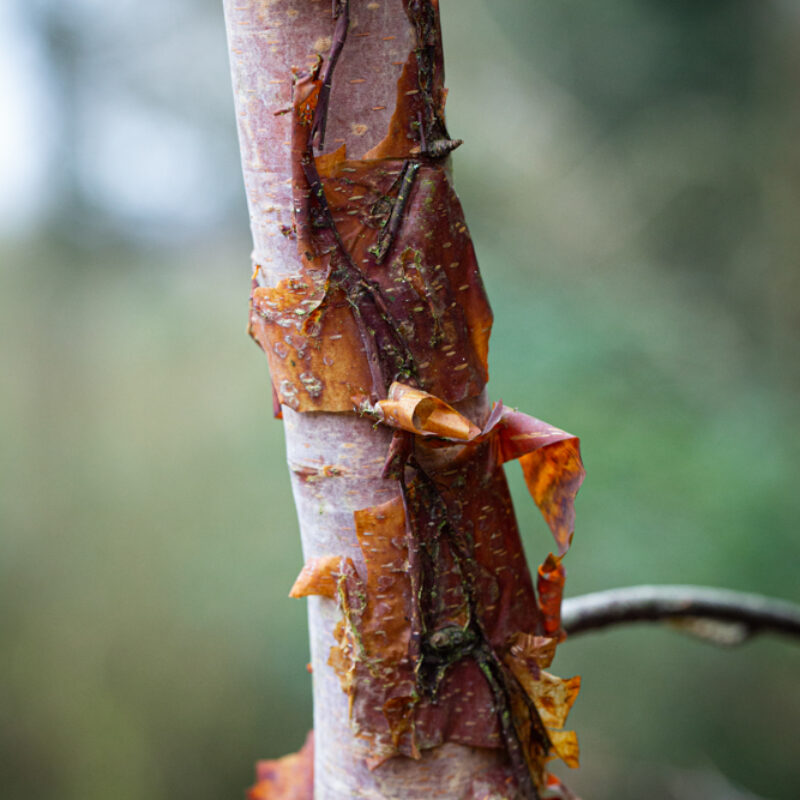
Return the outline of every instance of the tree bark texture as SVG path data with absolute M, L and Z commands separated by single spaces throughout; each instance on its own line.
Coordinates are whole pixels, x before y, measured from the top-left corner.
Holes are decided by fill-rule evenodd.
M 438 4 L 432 0 L 224 0 L 242 160 L 254 244 L 250 331 L 269 359 L 276 415 L 282 416 L 306 564 L 291 593 L 308 597 L 316 731 L 301 755 L 262 764 L 251 798 L 309 798 L 313 747 L 313 798 L 448 798 L 570 796 L 543 765 L 553 755 L 575 765 L 578 745 L 562 724 L 579 688 L 577 679 L 563 681 L 545 672 L 562 633 L 559 620 L 564 556 L 573 534 L 573 500 L 584 476 L 576 437 L 486 399 L 487 357 L 491 317 L 466 224 L 450 181 L 449 154 L 460 142 L 449 137 L 444 120 L 445 91 Z M 519 458 L 531 493 L 553 531 L 557 547 L 538 570 L 538 598 L 526 565 L 501 464 Z

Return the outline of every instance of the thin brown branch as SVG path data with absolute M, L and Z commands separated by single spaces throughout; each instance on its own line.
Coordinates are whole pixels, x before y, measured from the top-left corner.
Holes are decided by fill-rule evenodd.
M 759 633 L 776 633 L 800 638 L 800 605 L 759 595 L 720 589 L 682 585 L 651 586 L 643 585 L 610 590 L 585 595 L 564 600 L 562 610 L 562 625 L 570 636 L 581 633 L 600 630 L 614 625 L 639 622 L 672 622 L 687 632 L 719 644 L 738 644 Z

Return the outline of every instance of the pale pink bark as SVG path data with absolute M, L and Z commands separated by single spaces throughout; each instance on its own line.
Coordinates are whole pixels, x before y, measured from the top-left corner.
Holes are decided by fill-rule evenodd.
M 334 30 L 330 0 L 224 0 L 242 160 L 254 245 L 254 262 L 260 265 L 262 278 L 270 287 L 301 270 L 295 241 L 280 232 L 293 224 L 290 148 L 290 114 L 275 115 L 291 105 L 292 67 L 306 69 L 315 62 L 317 52 L 326 58 Z M 314 690 L 315 757 L 315 799 L 320 800 L 359 798 L 471 798 L 470 784 L 478 773 L 505 763 L 505 752 L 448 744 L 424 753 L 421 762 L 397 756 L 371 772 L 365 765 L 366 742 L 355 735 L 348 718 L 348 700 L 327 661 L 339 612 L 333 600 L 313 596 L 308 603 Z M 343 555 L 364 567 L 354 528 L 353 512 L 398 496 L 398 483 L 380 478 L 390 434 L 351 414 L 315 413 L 299 414 L 283 407 L 288 456 L 306 560 L 314 556 Z M 414 41 L 401 0 L 356 0 L 351 3 L 351 30 L 335 74 L 326 139 L 327 151 L 346 143 L 350 157 L 359 157 L 384 137 L 395 103 L 396 81 Z M 467 403 L 467 413 L 482 423 L 487 405 L 485 395 Z

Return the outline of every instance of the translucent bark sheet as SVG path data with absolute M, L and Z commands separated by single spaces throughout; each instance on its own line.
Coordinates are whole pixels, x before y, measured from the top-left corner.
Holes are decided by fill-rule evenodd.
M 565 636 L 561 626 L 561 603 L 566 576 L 566 572 L 559 558 L 550 553 L 545 560 L 539 567 L 537 573 L 537 589 L 539 597 L 539 606 L 542 616 L 542 629 L 549 636 L 564 638 Z
M 341 558 L 334 556 L 308 559 L 290 591 L 289 596 L 295 598 L 317 595 L 333 599 L 337 598 L 337 569 L 340 565 Z

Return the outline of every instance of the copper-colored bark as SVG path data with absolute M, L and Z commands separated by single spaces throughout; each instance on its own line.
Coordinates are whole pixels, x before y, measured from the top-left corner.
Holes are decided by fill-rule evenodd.
M 314 742 L 313 733 L 310 732 L 302 749 L 297 753 L 274 760 L 265 760 L 258 763 L 256 768 L 257 782 L 247 793 L 247 800 L 313 800 L 313 764 Z
M 546 759 L 556 756 L 576 765 L 577 740 L 562 727 L 580 680 L 563 681 L 545 672 L 560 632 L 559 611 L 564 572 L 560 560 L 570 545 L 574 524 L 573 500 L 584 475 L 576 437 L 499 404 L 489 413 L 485 390 L 491 315 L 463 214 L 450 180 L 447 154 L 459 144 L 447 133 L 442 49 L 436 0 L 334 0 L 332 7 L 314 0 L 225 0 L 242 149 L 255 246 L 250 332 L 268 356 L 276 405 L 285 420 L 289 460 L 307 562 L 291 593 L 308 597 L 315 700 L 315 798 L 538 797 L 541 791 L 561 791 L 545 771 Z M 502 465 L 519 458 L 528 487 L 554 534 L 559 556 L 550 555 L 540 571 L 538 600 L 527 568 Z M 297 786 L 307 779 L 308 748 L 298 766 Z M 276 785 L 260 782 L 265 797 L 282 796 Z

